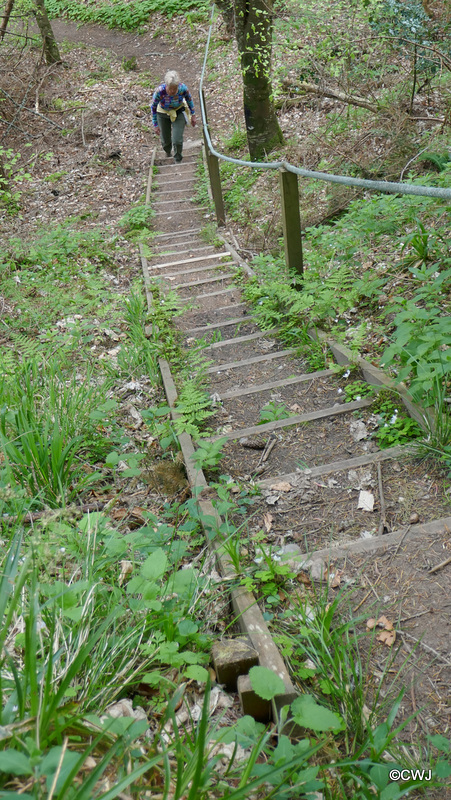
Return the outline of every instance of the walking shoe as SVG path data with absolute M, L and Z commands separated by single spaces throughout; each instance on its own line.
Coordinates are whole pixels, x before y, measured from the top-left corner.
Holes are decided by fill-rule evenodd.
M 180 163 L 182 160 L 182 155 L 176 154 L 174 157 L 174 162 L 176 163 Z
M 165 148 L 165 153 L 167 158 L 171 157 L 172 153 L 172 149 L 170 147 L 169 149 Z

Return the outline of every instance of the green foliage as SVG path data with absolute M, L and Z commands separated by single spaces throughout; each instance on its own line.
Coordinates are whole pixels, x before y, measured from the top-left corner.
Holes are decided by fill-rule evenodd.
M 21 192 L 19 188 L 20 184 L 31 177 L 24 168 L 16 166 L 21 156 L 12 149 L 7 147 L 7 149 L 0 145 L 0 205 L 10 214 L 17 214 L 20 207 L 20 202 Z
M 148 237 L 150 233 L 150 223 L 155 214 L 154 210 L 148 205 L 142 204 L 131 208 L 122 216 L 118 223 L 119 226 L 125 229 L 126 233 L 128 233 L 130 238 L 136 239 L 137 237 Z
M 277 673 L 266 667 L 258 666 L 254 666 L 249 671 L 249 676 L 252 688 L 262 698 L 266 700 L 271 700 L 279 694 L 283 694 L 285 691 L 285 686 L 283 681 Z
M 405 48 L 407 43 L 416 44 L 416 50 L 415 55 L 417 71 L 433 74 L 440 68 L 440 57 L 439 52 L 432 53 L 426 46 L 432 44 L 437 37 L 435 33 L 439 34 L 438 38 L 441 38 L 441 30 L 434 31 L 434 27 L 420 0 L 409 0 L 408 4 L 400 0 L 382 0 L 374 14 L 370 18 L 371 26 L 380 33 L 398 41 L 394 43 L 399 48 Z M 445 46 L 443 50 L 445 55 L 450 53 L 450 48 Z
M 234 152 L 243 150 L 247 148 L 247 135 L 245 129 L 241 128 L 235 125 L 233 132 L 224 143 L 224 147 L 228 150 Z
M 55 507 L 67 503 L 88 487 L 99 475 L 80 463 L 80 456 L 88 447 L 93 461 L 105 443 L 97 429 L 98 419 L 105 423 L 117 404 L 113 401 L 104 402 L 109 384 L 98 385 L 91 381 L 90 373 L 82 380 L 67 376 L 62 370 L 58 358 L 44 364 L 37 361 L 26 361 L 16 369 L 14 374 L 4 375 L 0 381 L 0 443 L 4 457 L 2 482 L 16 488 L 25 488 L 33 504 Z
M 137 61 L 136 56 L 132 56 L 132 57 L 128 59 L 125 56 L 122 60 L 122 68 L 123 68 L 125 72 L 129 72 L 134 71 L 137 69 Z
M 54 17 L 63 16 L 86 23 L 92 22 L 112 28 L 117 27 L 127 30 L 138 30 L 148 23 L 151 15 L 155 12 L 160 12 L 171 18 L 177 14 L 184 14 L 194 7 L 200 11 L 207 12 L 208 6 L 204 0 L 168 0 L 132 0 L 128 2 L 124 0 L 114 0 L 110 3 L 90 0 L 85 4 L 81 4 L 76 0 L 46 0 L 46 7 L 49 14 Z
M 428 397 L 430 403 L 430 407 L 424 411 L 424 421 L 427 433 L 424 439 L 419 445 L 419 452 L 427 455 L 431 454 L 440 460 L 451 475 L 451 419 L 450 408 L 448 400 L 448 386 L 442 381 L 436 380 Z
M 304 694 L 292 703 L 291 708 L 294 722 L 302 727 L 316 731 L 330 731 L 337 732 L 343 729 L 345 724 L 341 716 L 318 704 L 312 695 Z
M 258 424 L 262 424 L 270 422 L 287 418 L 290 416 L 290 412 L 288 410 L 283 404 L 279 404 L 274 401 L 269 401 L 260 411 L 260 420 Z
M 192 454 L 191 458 L 197 469 L 202 470 L 207 469 L 211 471 L 217 469 L 223 455 L 222 450 L 227 439 L 223 437 L 212 442 L 199 441 L 196 451 Z
M 345 402 L 351 402 L 355 400 L 360 400 L 363 396 L 368 396 L 374 393 L 374 388 L 370 386 L 370 385 L 363 381 L 354 381 L 347 384 L 344 388 Z
M 160 381 L 160 375 L 158 365 L 158 357 L 161 352 L 157 342 L 158 338 L 157 331 L 153 328 L 151 337 L 146 336 L 146 323 L 148 319 L 147 305 L 144 296 L 139 290 L 133 289 L 124 303 L 125 318 L 127 323 L 127 339 L 122 343 L 117 359 L 118 369 L 121 375 L 139 377 L 145 376 L 150 378 L 153 385 L 157 385 Z
M 196 438 L 198 438 L 205 425 L 206 420 L 214 416 L 215 412 L 212 406 L 212 400 L 210 395 L 206 391 L 199 389 L 194 380 L 185 381 L 180 391 L 175 407 L 179 417 L 175 422 L 176 431 L 185 431 Z
M 261 202 L 254 188 L 258 178 L 258 171 L 250 169 L 237 167 L 236 165 L 220 161 L 220 170 L 223 187 L 224 200 L 227 212 L 231 217 L 237 221 L 243 222 L 243 217 L 250 218 L 251 214 L 261 208 Z M 243 207 L 243 199 L 246 198 L 246 205 Z

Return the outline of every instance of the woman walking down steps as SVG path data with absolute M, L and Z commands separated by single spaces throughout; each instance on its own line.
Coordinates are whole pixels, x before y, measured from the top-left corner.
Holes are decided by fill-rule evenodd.
M 191 126 L 196 126 L 196 119 L 194 105 L 191 95 L 186 85 L 180 82 L 178 72 L 171 70 L 165 74 L 165 82 L 154 91 L 151 108 L 153 124 L 155 132 L 160 133 L 160 140 L 167 157 L 171 157 L 173 148 L 174 161 L 178 163 L 182 161 L 183 139 L 185 125 L 188 123 L 187 110 L 191 115 Z

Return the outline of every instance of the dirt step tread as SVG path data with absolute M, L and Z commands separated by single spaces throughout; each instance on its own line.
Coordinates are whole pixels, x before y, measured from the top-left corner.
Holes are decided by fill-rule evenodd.
M 184 331 L 187 334 L 191 335 L 194 333 L 208 332 L 208 331 L 220 328 L 254 321 L 254 317 L 250 316 L 245 316 L 243 317 L 239 317 L 224 321 L 225 322 L 216 322 L 211 324 L 189 329 Z M 224 310 L 230 308 L 225 306 L 225 309 L 219 309 Z M 237 304 L 238 306 L 243 304 Z
M 276 381 L 270 381 L 262 384 L 229 390 L 223 393 L 219 393 L 221 401 L 231 399 L 237 398 L 248 395 L 267 391 L 271 389 L 284 387 L 325 377 L 335 374 L 333 369 L 326 369 L 310 373 L 306 373 L 296 376 Z
M 207 369 L 205 373 L 213 373 L 241 367 L 262 362 L 297 354 L 297 348 L 291 348 L 273 353 L 269 353 L 265 355 L 252 357 L 241 361 L 234 361 L 222 364 L 218 364 L 213 367 Z
M 401 445 L 379 451 L 378 452 L 327 463 L 307 469 L 301 469 L 297 472 L 278 475 L 276 480 L 294 484 L 299 480 L 300 476 L 305 475 L 313 478 L 358 467 L 400 458 L 406 456 L 411 455 L 415 449 L 408 445 Z M 275 481 L 274 477 L 261 479 L 258 483 L 262 488 L 269 488 Z
M 217 342 L 207 346 L 205 350 L 209 350 L 221 348 L 233 344 L 239 345 L 246 342 L 255 340 L 260 338 L 264 338 L 266 333 L 271 333 L 269 332 L 263 332 L 259 330 L 255 333 L 235 337 L 225 340 Z M 250 321 L 247 319 L 246 323 Z
M 300 415 L 293 416 L 263 424 L 235 430 L 227 433 L 219 434 L 210 437 L 206 437 L 203 441 L 214 441 L 221 438 L 234 439 L 272 431 L 289 426 L 303 423 L 341 414 L 348 413 L 354 410 L 371 406 L 374 400 L 365 399 L 348 403 L 338 404 L 334 406 Z
M 217 282 L 235 277 L 235 273 L 224 273 L 217 276 L 186 283 L 176 284 L 171 284 L 171 288 L 175 290 L 194 287 Z M 166 277 L 165 275 L 160 277 Z

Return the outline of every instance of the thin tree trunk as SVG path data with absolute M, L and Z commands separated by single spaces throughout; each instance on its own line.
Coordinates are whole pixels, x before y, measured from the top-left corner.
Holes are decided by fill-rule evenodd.
M 44 4 L 44 0 L 34 0 L 36 21 L 40 31 L 43 42 L 45 62 L 48 65 L 61 62 L 61 58 L 56 40 Z
M 5 10 L 0 28 L 0 40 L 3 40 L 5 33 L 9 20 L 14 4 L 14 0 L 7 0 L 7 2 Z
M 277 118 L 272 97 L 272 90 L 270 77 L 271 67 L 272 35 L 272 0 L 235 0 L 235 28 L 240 58 L 243 81 L 243 104 L 249 151 L 252 160 L 259 160 L 284 140 Z

